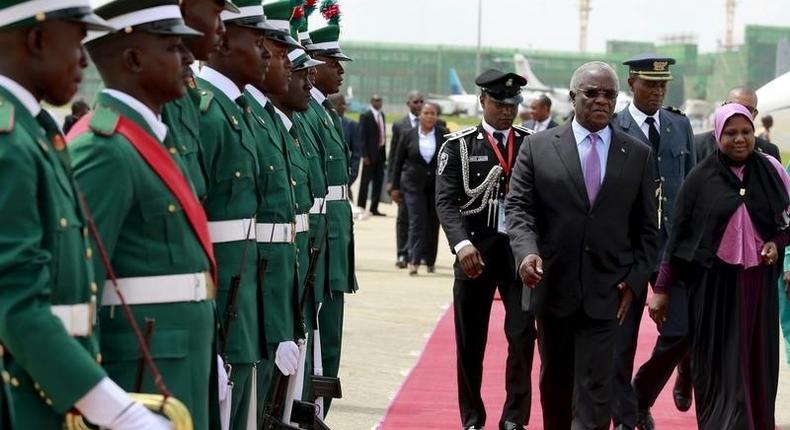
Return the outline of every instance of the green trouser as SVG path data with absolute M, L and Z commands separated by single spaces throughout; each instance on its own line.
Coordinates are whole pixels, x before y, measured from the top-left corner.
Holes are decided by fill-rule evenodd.
M 337 377 L 339 369 L 342 341 L 342 335 L 344 311 L 344 292 L 333 291 L 331 296 L 325 296 L 319 315 L 323 369 L 323 374 L 327 376 Z M 328 413 L 331 402 L 331 399 L 324 399 L 325 417 Z
M 254 364 L 246 363 L 234 363 L 232 366 L 231 379 L 233 383 L 233 389 L 230 422 L 230 428 L 236 430 L 247 430 L 247 420 L 252 394 L 252 390 L 255 384 L 252 376 Z M 258 407 L 256 405 L 251 407 Z
M 271 393 L 274 371 L 279 372 L 275 364 L 275 354 L 278 344 L 266 344 L 266 358 L 262 359 L 258 365 L 257 382 L 258 395 L 257 397 L 258 403 L 257 407 L 258 411 L 258 424 L 262 423 L 265 410 Z

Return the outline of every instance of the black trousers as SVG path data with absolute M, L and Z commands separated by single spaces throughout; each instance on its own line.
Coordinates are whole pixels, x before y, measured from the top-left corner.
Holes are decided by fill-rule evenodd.
M 642 410 L 652 408 L 658 396 L 669 380 L 676 366 L 678 367 L 678 372 L 682 372 L 690 382 L 690 362 L 688 354 L 689 345 L 687 336 L 666 336 L 660 335 L 657 339 L 653 350 L 650 359 L 641 366 L 634 377 L 632 384 L 637 401 L 638 408 Z
M 409 219 L 408 242 L 410 246 L 410 263 L 419 264 L 424 261 L 427 266 L 434 266 L 436 259 L 438 248 L 439 224 L 435 203 L 435 192 L 433 187 L 428 187 L 421 192 L 405 192 L 405 198 L 409 213 Z
M 398 209 L 396 223 L 396 237 L 397 257 L 398 259 L 403 258 L 404 261 L 409 261 L 409 252 L 410 248 L 409 239 L 409 215 L 407 203 L 404 198 L 398 205 Z
M 612 401 L 612 420 L 616 426 L 622 424 L 628 429 L 633 429 L 636 423 L 637 401 L 631 382 L 633 374 L 634 362 L 640 325 L 645 307 L 647 292 L 646 287 L 641 295 L 634 297 L 623 324 L 617 330 L 617 335 L 615 344 L 614 361 L 615 368 Z
M 540 386 L 544 425 L 544 430 L 608 430 L 610 422 L 610 398 L 614 367 L 612 360 L 614 349 L 617 326 L 616 319 L 598 320 L 589 318 L 581 309 L 569 317 L 537 317 L 539 351 L 541 355 L 541 373 Z
M 533 358 L 535 334 L 534 319 L 532 314 L 521 310 L 521 285 L 514 282 L 497 281 L 481 277 L 474 280 L 456 279 L 453 287 L 455 322 L 458 394 L 460 414 L 463 427 L 484 425 L 487 417 L 480 391 L 482 381 L 483 365 L 491 308 L 495 290 L 498 289 L 506 310 L 504 329 L 508 344 L 508 355 L 506 363 L 506 398 L 501 417 L 500 426 L 505 420 L 524 425 L 529 422 L 531 399 L 531 371 Z
M 363 165 L 359 193 L 357 198 L 358 206 L 364 209 L 367 205 L 368 187 L 372 184 L 370 212 L 377 212 L 383 183 L 386 160 L 385 148 L 381 146 L 377 155 L 373 157 L 368 165 Z

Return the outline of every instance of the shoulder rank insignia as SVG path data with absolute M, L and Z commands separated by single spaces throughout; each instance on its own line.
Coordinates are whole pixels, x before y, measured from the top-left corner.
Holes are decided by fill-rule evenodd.
M 207 112 L 213 100 L 214 96 L 213 92 L 203 89 L 199 91 L 201 96 L 200 104 L 199 108 L 201 112 Z
M 672 106 L 664 106 L 663 109 L 664 109 L 675 114 L 677 114 L 685 117 L 686 116 L 685 113 L 676 107 Z
M 15 109 L 14 105 L 6 100 L 0 99 L 0 133 L 8 133 L 13 131 L 15 123 Z
M 528 135 L 534 134 L 536 132 L 533 130 L 528 128 L 521 125 L 517 125 L 515 124 L 514 123 L 513 128 L 519 131 Z
M 478 129 L 475 127 L 468 127 L 468 128 L 444 135 L 444 137 L 448 140 L 458 139 L 459 138 L 473 133 Z
M 107 107 L 101 107 L 96 110 L 91 119 L 89 126 L 92 131 L 96 134 L 104 136 L 109 136 L 113 135 L 115 131 L 120 118 L 119 112 L 114 111 Z

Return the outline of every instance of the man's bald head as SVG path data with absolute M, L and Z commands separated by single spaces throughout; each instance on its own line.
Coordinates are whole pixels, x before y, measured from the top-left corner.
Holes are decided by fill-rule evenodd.
M 730 90 L 726 103 L 737 103 L 743 105 L 751 112 L 753 117 L 757 116 L 758 110 L 757 111 L 758 98 L 756 92 L 752 89 L 741 85 L 740 87 L 736 87 Z

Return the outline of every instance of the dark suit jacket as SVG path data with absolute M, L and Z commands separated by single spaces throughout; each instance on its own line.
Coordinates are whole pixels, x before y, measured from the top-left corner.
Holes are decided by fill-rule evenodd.
M 460 149 L 462 145 L 466 145 L 469 157 L 468 172 L 469 188 L 476 188 L 483 182 L 493 167 L 499 164 L 498 159 L 487 140 L 482 124 L 474 128 L 453 134 L 442 147 L 438 159 L 436 186 L 436 208 L 439 219 L 453 253 L 453 247 L 464 240 L 470 240 L 481 254 L 486 265 L 482 276 L 498 280 L 515 281 L 516 275 L 512 254 L 507 236 L 497 231 L 496 214 L 492 214 L 494 224 L 490 224 L 487 206 L 478 213 L 465 216 L 461 215 L 460 209 L 469 199 L 464 189 Z M 518 153 L 521 143 L 529 133 L 526 129 L 514 127 L 511 129 L 514 134 L 514 159 Z M 492 199 L 504 199 L 506 186 L 504 175 L 500 175 L 499 196 L 491 196 Z M 468 279 L 456 260 L 455 269 L 455 279 Z M 470 209 L 479 207 L 483 196 L 476 198 Z
M 351 120 L 344 116 L 341 117 L 341 118 L 345 141 L 351 150 L 350 171 L 349 183 L 353 183 L 358 175 L 361 155 L 361 148 L 358 135 L 358 122 Z
M 435 176 L 439 151 L 445 140 L 444 136 L 449 131 L 435 127 L 436 149 L 431 160 L 428 164 L 420 153 L 419 142 L 419 126 L 408 131 L 402 138 L 398 146 L 398 150 L 392 163 L 392 173 L 390 177 L 393 190 L 400 190 L 406 192 L 423 192 L 428 186 L 430 190 L 435 190 Z
M 361 114 L 359 118 L 359 132 L 358 134 L 362 151 L 361 150 L 362 157 L 366 157 L 370 159 L 372 164 L 379 161 L 379 153 L 380 131 L 373 112 L 369 109 Z M 386 130 L 386 121 L 384 113 L 382 111 L 382 119 L 384 123 L 384 130 Z
M 536 122 L 533 118 L 524 122 L 523 125 L 525 127 L 534 130 Z M 553 117 L 552 117 L 548 125 L 547 131 L 549 129 L 556 128 L 559 124 L 558 123 L 554 121 Z M 540 130 L 543 131 L 545 130 Z
M 701 161 L 716 150 L 717 145 L 713 131 L 711 131 L 701 133 L 694 136 L 696 152 L 698 161 Z M 772 156 L 781 163 L 781 158 L 778 146 L 763 139 L 756 136 L 755 145 L 755 150 L 765 153 Z
M 409 115 L 407 114 L 392 125 L 392 135 L 390 145 L 388 160 L 390 160 L 388 167 L 387 177 L 392 181 L 392 178 L 394 166 L 394 162 L 398 149 L 399 143 L 404 137 L 413 127 L 411 123 Z M 439 124 L 436 124 L 437 128 L 439 128 Z
M 651 148 L 613 127 L 603 183 L 591 208 L 587 195 L 576 143 L 570 122 L 545 133 L 539 133 L 526 138 L 522 144 L 510 184 L 510 191 L 506 202 L 507 228 L 517 267 L 528 254 L 539 254 L 543 260 L 544 279 L 533 291 L 533 306 L 537 315 L 552 317 L 567 317 L 581 308 L 592 319 L 615 319 L 619 301 L 618 283 L 625 281 L 637 296 L 643 291 L 654 268 L 657 255 L 656 239 L 657 229 L 656 221 L 654 173 L 655 166 Z

